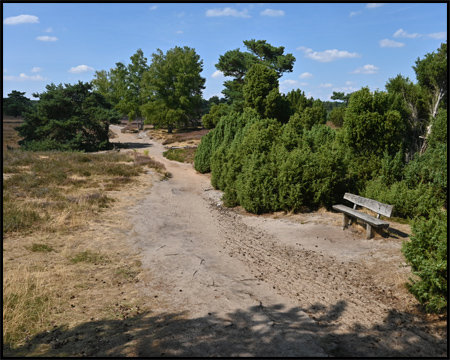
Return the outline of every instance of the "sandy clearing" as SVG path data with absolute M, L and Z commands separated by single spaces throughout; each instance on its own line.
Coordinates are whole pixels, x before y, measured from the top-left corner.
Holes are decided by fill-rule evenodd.
M 110 126 L 119 136 L 112 140 L 130 144 L 139 151 L 148 149 L 150 155 L 164 164 L 173 177 L 168 180 L 154 183 L 151 191 L 132 207 L 127 215 L 134 227 L 129 232 L 128 241 L 135 251 L 139 251 L 145 272 L 141 276 L 140 291 L 161 300 L 161 308 L 154 310 L 176 320 L 164 322 L 165 332 L 139 344 L 136 355 L 225 356 L 447 356 L 446 334 L 431 331 L 415 310 L 417 302 L 404 288 L 403 284 L 410 275 L 400 251 L 402 241 L 408 237 L 408 226 L 393 223 L 389 235 L 365 241 L 363 228 L 357 226 L 345 231 L 340 228 L 341 215 L 324 211 L 310 214 L 253 216 L 238 208 L 228 209 L 221 206 L 221 192 L 211 189 L 209 176 L 197 173 L 190 164 L 177 163 L 161 157 L 164 147 L 144 134 L 122 134 L 118 126 Z

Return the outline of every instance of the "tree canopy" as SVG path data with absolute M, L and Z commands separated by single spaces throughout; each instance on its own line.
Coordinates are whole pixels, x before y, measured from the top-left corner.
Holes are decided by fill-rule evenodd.
M 276 72 L 278 79 L 285 72 L 292 72 L 294 63 L 296 59 L 292 54 L 284 54 L 284 46 L 275 47 L 266 42 L 266 40 L 252 40 L 242 41 L 249 52 L 243 52 L 239 49 L 231 50 L 220 56 L 217 64 L 215 65 L 217 69 L 223 72 L 225 76 L 229 76 L 235 78 L 232 80 L 227 80 L 223 83 L 225 88 L 222 92 L 229 101 L 234 103 L 238 109 L 242 107 L 244 101 L 243 97 L 242 88 L 244 85 L 244 79 L 247 73 L 253 65 L 257 63 L 262 64 Z
M 441 101 L 447 96 L 448 71 L 447 68 L 447 43 L 442 43 L 437 52 L 427 53 L 423 59 L 418 58 L 413 66 L 419 85 L 427 89 L 431 93 L 430 112 L 433 118 L 435 118 Z
M 141 106 L 141 110 L 146 118 L 146 122 L 160 125 L 166 125 L 171 133 L 174 127 L 183 125 L 187 125 L 200 119 L 201 114 L 202 96 L 205 80 L 200 74 L 203 69 L 203 61 L 193 48 L 176 46 L 175 48 L 168 50 L 165 55 L 159 48 L 153 55 L 149 69 L 143 76 L 144 87 L 143 92 L 146 102 Z
M 16 117 L 21 115 L 32 105 L 31 100 L 25 97 L 25 92 L 21 92 L 16 90 L 14 90 L 8 94 L 8 98 L 3 98 L 3 108 L 2 110 L 4 114 Z
M 79 82 L 73 85 L 68 84 L 60 85 L 51 84 L 46 86 L 46 91 L 40 94 L 32 94 L 40 99 L 35 108 L 30 109 L 24 116 L 24 122 L 17 128 L 19 135 L 24 138 L 18 143 L 25 149 L 43 151 L 47 150 L 78 151 L 96 151 L 110 149 L 109 136 L 109 124 L 119 123 L 120 115 L 113 109 L 111 104 L 100 93 L 91 91 L 92 87 L 90 83 Z
M 145 58 L 142 50 L 138 49 L 130 58 L 131 62 L 127 65 L 120 62 L 116 63 L 116 66 L 108 72 L 104 70 L 95 72 L 95 78 L 92 82 L 96 90 L 105 96 L 108 100 L 112 102 L 117 110 L 123 115 L 127 115 L 130 121 L 142 118 L 141 107 L 146 100 L 143 96 L 142 88 L 143 86 L 143 74 L 148 71 L 149 67 L 147 63 L 147 58 Z

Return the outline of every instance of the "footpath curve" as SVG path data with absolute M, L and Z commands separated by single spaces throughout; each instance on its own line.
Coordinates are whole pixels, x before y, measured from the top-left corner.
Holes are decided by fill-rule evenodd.
M 303 222 L 246 214 L 240 210 L 223 208 L 220 201 L 221 193 L 211 188 L 209 175 L 198 174 L 191 165 L 168 160 L 162 156 L 163 145 L 148 138 L 144 132 L 137 134 L 122 134 L 119 126 L 110 126 L 120 137 L 110 140 L 137 145 L 139 151 L 148 150 L 150 156 L 162 163 L 173 176 L 167 180 L 154 182 L 150 192 L 130 210 L 128 215 L 133 227 L 129 234 L 129 244 L 140 252 L 144 275 L 139 288 L 150 297 L 157 297 L 162 311 L 161 326 L 165 327 L 165 334 L 140 345 L 138 356 L 278 356 L 315 357 L 338 356 L 442 356 L 447 350 L 444 339 L 421 331 L 419 320 L 405 311 L 391 312 L 402 303 L 411 304 L 415 300 L 403 291 L 397 290 L 398 284 L 384 286 L 380 265 L 398 265 L 390 274 L 404 280 L 410 270 L 399 266 L 403 261 L 399 252 L 401 239 L 378 239 L 366 240 L 358 233 L 340 230 L 340 215 L 328 213 L 310 214 Z

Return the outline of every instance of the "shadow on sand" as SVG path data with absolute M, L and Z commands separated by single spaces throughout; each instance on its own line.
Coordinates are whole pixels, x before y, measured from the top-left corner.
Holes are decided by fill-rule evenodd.
M 288 356 L 311 357 L 319 356 L 356 357 L 447 357 L 447 345 L 446 336 L 439 340 L 423 331 L 427 324 L 416 319 L 412 325 L 413 314 L 391 311 L 383 321 L 369 329 L 355 322 L 352 332 L 341 333 L 339 320 L 347 305 L 345 301 L 339 301 L 317 317 L 313 315 L 326 307 L 317 303 L 307 309 L 296 308 L 286 309 L 283 304 L 269 307 L 255 306 L 228 314 L 225 319 L 213 313 L 189 320 L 186 313 L 157 313 L 147 312 L 130 314 L 130 317 L 114 320 L 103 320 L 87 322 L 69 330 L 64 327 L 58 327 L 50 331 L 45 331 L 31 338 L 20 348 L 12 350 L 5 347 L 3 356 L 45 356 L 49 357 L 74 356 L 95 356 L 122 357 L 127 356 L 150 357 L 172 356 L 187 357 Z M 312 322 L 301 310 L 307 311 L 316 322 Z M 440 331 L 446 331 L 444 326 Z

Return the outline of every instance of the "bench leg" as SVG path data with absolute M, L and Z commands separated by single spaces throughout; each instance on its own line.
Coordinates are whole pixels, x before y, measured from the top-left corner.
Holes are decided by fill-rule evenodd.
M 371 239 L 373 236 L 373 229 L 371 225 L 367 223 L 366 224 L 366 239 Z
M 349 220 L 349 218 L 344 212 L 343 214 L 343 220 L 342 227 L 344 231 L 345 229 L 346 228 L 347 228 Z

